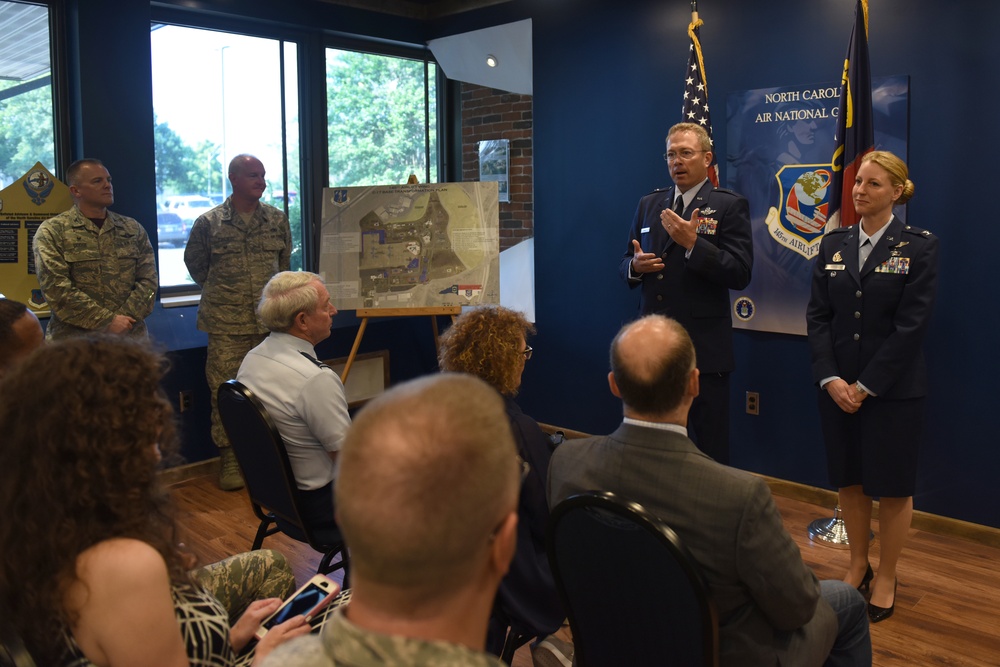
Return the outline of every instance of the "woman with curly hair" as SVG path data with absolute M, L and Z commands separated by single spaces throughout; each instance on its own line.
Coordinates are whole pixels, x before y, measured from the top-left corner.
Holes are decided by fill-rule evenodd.
M 257 626 L 294 590 L 294 577 L 281 555 L 263 550 L 238 556 L 189 574 L 194 557 L 180 550 L 170 501 L 157 482 L 156 472 L 161 456 L 175 452 L 172 409 L 159 385 L 166 369 L 165 360 L 141 342 L 106 336 L 68 339 L 37 350 L 0 382 L 0 502 L 5 518 L 0 524 L 0 605 L 39 665 L 246 665 L 255 658 L 249 646 Z M 258 658 L 286 639 L 310 630 L 301 616 L 275 628 L 255 647 Z
M 556 589 L 545 551 L 545 532 L 549 516 L 546 493 L 546 484 L 553 443 L 534 420 L 523 412 L 514 400 L 519 388 L 526 361 L 530 359 L 533 351 L 526 341 L 527 335 L 535 333 L 535 328 L 521 313 L 499 306 L 483 306 L 462 314 L 440 338 L 439 365 L 442 371 L 467 373 L 478 377 L 494 387 L 503 396 L 519 455 L 526 465 L 520 495 L 517 549 L 509 571 L 501 583 L 489 634 L 487 648 L 498 655 L 503 645 L 505 624 L 524 634 L 545 637 L 556 631 L 566 617 Z M 557 639 L 548 636 L 546 648 L 552 652 L 554 644 L 562 653 L 569 653 L 568 647 Z

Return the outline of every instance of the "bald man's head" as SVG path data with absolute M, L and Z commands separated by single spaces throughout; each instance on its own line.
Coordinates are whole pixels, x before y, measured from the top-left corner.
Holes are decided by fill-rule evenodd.
M 486 565 L 493 532 L 517 507 L 519 468 L 508 417 L 501 396 L 484 382 L 469 375 L 444 373 L 401 384 L 370 402 L 356 417 L 339 454 L 340 470 L 335 489 L 337 519 L 351 552 L 352 570 L 358 582 L 365 581 L 398 591 L 402 598 L 444 594 L 475 581 Z
M 610 353 L 612 375 L 620 396 L 626 407 L 637 413 L 648 415 L 660 415 L 672 412 L 681 406 L 690 393 L 690 379 L 696 363 L 694 346 L 686 330 L 675 320 L 659 315 L 649 315 L 624 326 L 613 340 Z
M 43 343 L 44 335 L 40 324 L 36 316 L 23 303 L 5 298 L 0 298 L 0 377 L 9 368 L 29 354 Z

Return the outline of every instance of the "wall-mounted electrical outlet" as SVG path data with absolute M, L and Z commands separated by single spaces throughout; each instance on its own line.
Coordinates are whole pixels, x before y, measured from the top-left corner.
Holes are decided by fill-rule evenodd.
M 193 390 L 181 390 L 179 396 L 179 412 L 183 413 L 193 408 Z
M 759 415 L 759 393 L 752 391 L 746 391 L 746 413 L 752 415 Z

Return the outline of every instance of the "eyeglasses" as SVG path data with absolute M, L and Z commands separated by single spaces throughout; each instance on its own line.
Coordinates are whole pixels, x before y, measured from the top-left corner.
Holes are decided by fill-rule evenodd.
M 530 346 L 525 345 L 527 346 L 526 347 L 522 352 L 522 356 L 523 355 L 525 360 L 530 360 L 532 356 L 533 352 L 533 348 Z
M 667 163 L 672 162 L 678 159 L 685 161 L 687 161 L 693 158 L 698 154 L 708 152 L 704 150 L 693 151 L 693 150 L 686 149 L 679 152 L 666 152 L 663 157 Z

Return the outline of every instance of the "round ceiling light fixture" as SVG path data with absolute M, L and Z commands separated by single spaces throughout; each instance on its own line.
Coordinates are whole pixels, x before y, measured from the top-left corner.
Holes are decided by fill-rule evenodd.
M 494 68 L 498 66 L 498 60 L 495 55 L 489 54 L 486 58 L 486 63 L 489 67 Z

